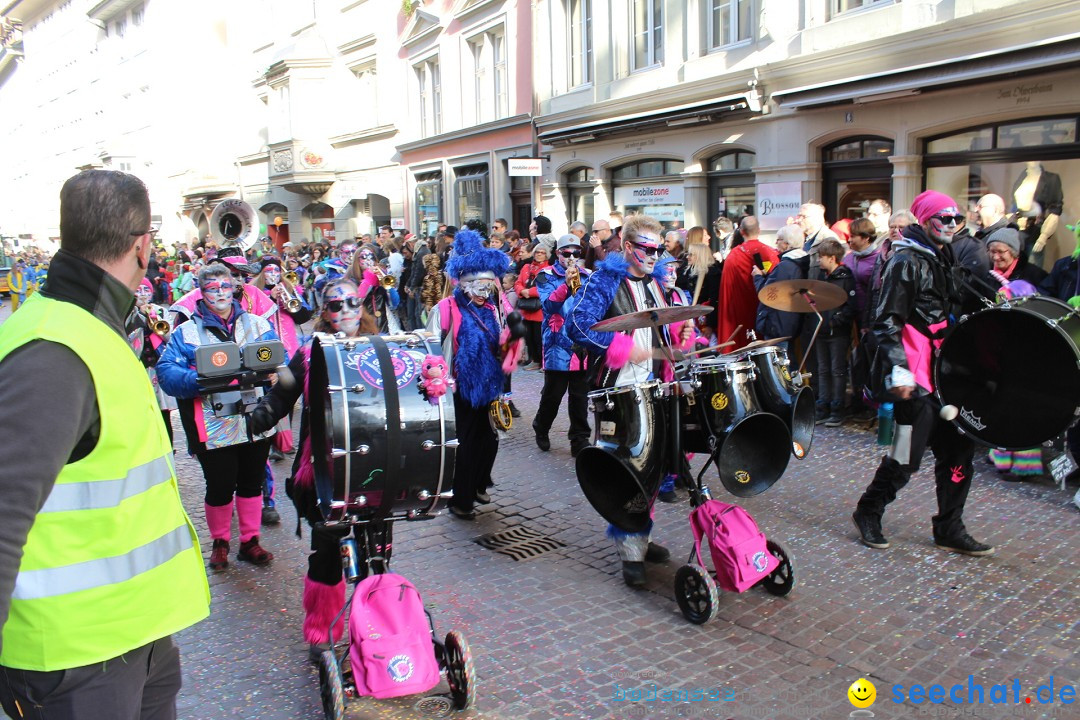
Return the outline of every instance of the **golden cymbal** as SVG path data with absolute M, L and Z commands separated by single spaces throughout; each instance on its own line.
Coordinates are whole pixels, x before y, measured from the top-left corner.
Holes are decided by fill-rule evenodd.
M 594 331 L 630 331 L 639 329 L 664 326 L 673 323 L 703 317 L 712 311 L 712 307 L 705 305 L 693 305 L 691 306 L 675 306 L 642 310 L 602 320 L 593 325 L 590 329 Z
M 729 354 L 737 354 L 745 351 L 763 347 L 778 345 L 790 339 L 790 337 L 781 337 L 765 340 L 756 340 Z
M 815 311 L 826 311 L 841 306 L 848 298 L 847 294 L 840 288 L 827 282 L 814 280 L 796 280 L 776 281 L 763 287 L 758 294 L 759 300 L 768 307 L 781 311 L 803 313 L 811 313 Z M 810 300 L 814 301 L 812 306 Z

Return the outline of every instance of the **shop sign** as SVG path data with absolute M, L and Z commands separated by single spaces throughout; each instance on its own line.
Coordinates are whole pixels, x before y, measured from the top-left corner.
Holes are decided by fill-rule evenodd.
M 758 218 L 761 230 L 766 231 L 777 231 L 786 224 L 788 219 L 796 216 L 802 203 L 801 182 L 763 183 L 757 185 L 757 198 Z
M 680 222 L 684 220 L 684 208 L 680 205 L 667 205 L 665 206 L 650 206 L 647 211 L 649 216 L 661 222 L 673 222 L 678 221 Z
M 635 185 L 616 187 L 614 191 L 615 206 L 684 205 L 684 193 L 682 184 L 649 184 L 647 185 Z
M 508 161 L 508 175 L 512 177 L 524 176 L 535 177 L 542 176 L 542 158 L 510 158 Z
M 405 229 L 405 218 L 391 218 L 390 225 L 391 229 L 399 230 L 400 229 Z

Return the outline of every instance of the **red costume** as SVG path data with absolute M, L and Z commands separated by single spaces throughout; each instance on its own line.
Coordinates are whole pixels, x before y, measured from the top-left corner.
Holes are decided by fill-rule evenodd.
M 754 238 L 746 241 L 733 249 L 725 260 L 720 286 L 718 312 L 718 342 L 724 342 L 731 338 L 737 344 L 725 348 L 723 352 L 731 352 L 745 346 L 749 341 L 746 333 L 754 329 L 759 301 L 752 277 L 752 270 L 755 264 L 754 253 L 759 254 L 767 273 L 778 264 L 779 260 L 776 250 Z M 730 336 L 742 325 L 735 337 Z

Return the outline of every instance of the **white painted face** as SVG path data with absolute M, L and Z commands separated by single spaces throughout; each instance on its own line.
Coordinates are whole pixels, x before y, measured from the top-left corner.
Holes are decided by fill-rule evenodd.
M 136 305 L 140 307 L 149 303 L 152 296 L 152 290 L 146 286 L 141 284 L 135 291 Z
M 360 267 L 366 270 L 369 270 L 374 268 L 376 264 L 376 258 L 370 249 L 364 248 L 359 251 L 358 256 L 358 260 Z
M 581 248 L 570 245 L 563 248 L 558 251 L 558 258 L 563 268 L 567 268 L 575 264 L 580 264 L 581 260 Z
M 268 265 L 264 270 L 264 278 L 265 282 L 268 287 L 273 287 L 279 284 L 281 280 L 281 269 L 275 265 Z
M 927 223 L 927 231 L 931 238 L 939 243 L 947 244 L 951 242 L 955 234 L 959 229 L 965 219 L 957 207 L 950 207 L 941 210 L 930 217 Z
M 671 262 L 665 267 L 664 284 L 665 289 L 670 290 L 674 289 L 676 285 L 677 273 L 676 262 Z
M 495 281 L 490 279 L 475 279 L 462 282 L 461 287 L 462 291 L 468 296 L 475 301 L 485 301 L 495 292 Z
M 662 240 L 657 234 L 647 232 L 639 234 L 637 241 L 631 245 L 631 251 L 630 262 L 635 265 L 646 275 L 651 274 L 658 258 L 664 247 Z
M 201 287 L 201 291 L 203 298 L 207 303 L 215 312 L 222 313 L 226 311 L 233 303 L 233 295 L 234 287 L 232 279 L 220 278 L 214 278 Z
M 341 283 L 330 288 L 323 297 L 323 316 L 331 325 L 335 332 L 342 332 L 349 336 L 353 336 L 358 332 L 361 316 L 361 300 L 356 287 L 350 283 Z

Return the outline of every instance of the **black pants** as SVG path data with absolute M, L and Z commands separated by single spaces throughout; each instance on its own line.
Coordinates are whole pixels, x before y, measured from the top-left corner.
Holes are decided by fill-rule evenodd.
M 539 433 L 547 435 L 558 413 L 564 395 L 569 391 L 568 406 L 570 425 L 568 435 L 572 447 L 589 445 L 591 431 L 588 420 L 587 401 L 589 386 L 586 371 L 561 371 L 545 370 L 544 382 L 538 410 L 532 426 Z
M 872 481 L 858 502 L 858 511 L 880 518 L 888 504 L 895 499 L 898 491 L 908 483 L 912 474 L 917 471 L 928 446 L 935 458 L 935 474 L 938 514 L 932 518 L 935 540 L 952 540 L 966 531 L 962 517 L 973 473 L 974 443 L 958 431 L 955 426 L 939 418 L 940 405 L 932 395 L 911 400 L 896 402 L 894 406 L 895 428 L 894 442 L 889 455 L 884 457 Z
M 231 502 L 234 494 L 240 497 L 261 497 L 270 447 L 270 440 L 262 440 L 254 443 L 248 443 L 207 451 L 196 455 L 203 469 L 206 486 L 205 503 L 212 506 L 222 506 Z
M 179 650 L 168 636 L 105 662 L 64 670 L 41 672 L 0 667 L 0 704 L 7 715 L 16 720 L 23 717 L 39 720 L 173 720 L 177 717 L 175 701 L 182 682 Z
M 472 511 L 478 491 L 483 491 L 488 487 L 499 444 L 498 436 L 489 423 L 488 407 L 474 408 L 458 393 L 454 393 L 454 403 L 459 444 L 456 455 L 453 489 L 454 496 L 449 504 L 461 510 Z
M 846 335 L 819 336 L 815 344 L 818 374 L 818 388 L 817 403 L 822 406 L 826 406 L 835 414 L 841 410 L 845 400 L 847 377 L 847 350 L 850 338 Z
M 524 323 L 526 329 L 526 333 L 524 338 L 529 355 L 529 363 L 542 363 L 543 346 L 542 345 L 542 325 L 541 321 L 532 321 L 526 320 Z

